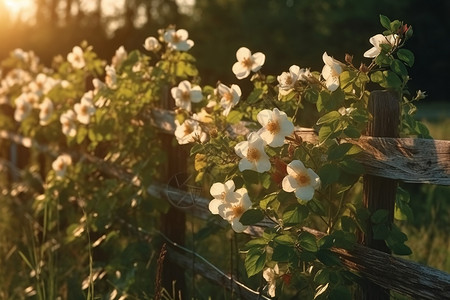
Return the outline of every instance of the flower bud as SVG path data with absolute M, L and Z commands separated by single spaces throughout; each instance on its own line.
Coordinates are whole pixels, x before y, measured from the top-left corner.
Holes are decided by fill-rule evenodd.
M 347 53 L 345 55 L 345 60 L 347 63 L 351 65 L 353 60 L 353 55 L 351 55 Z
M 363 73 L 367 73 L 369 70 L 367 66 L 363 63 L 362 62 L 359 68 L 359 71 Z

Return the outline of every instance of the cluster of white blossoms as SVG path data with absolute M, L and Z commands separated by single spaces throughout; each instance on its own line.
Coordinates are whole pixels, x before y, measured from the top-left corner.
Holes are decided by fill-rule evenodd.
M 61 154 L 54 160 L 52 164 L 52 168 L 54 171 L 57 177 L 57 178 L 61 178 L 65 176 L 67 169 L 67 167 L 71 165 L 72 163 L 72 159 L 70 155 L 66 154 Z
M 282 147 L 285 143 L 285 138 L 294 132 L 294 124 L 289 119 L 285 112 L 281 111 L 277 108 L 272 109 L 263 109 L 257 115 L 257 120 L 261 126 L 259 130 L 249 133 L 246 141 L 239 142 L 234 148 L 236 154 L 241 158 L 238 165 L 240 171 L 250 170 L 262 173 L 270 171 L 272 167 L 270 159 L 266 152 L 264 147 Z M 234 181 L 230 180 L 224 183 L 217 182 L 212 185 L 210 192 L 214 198 L 210 203 L 209 209 L 214 214 L 218 214 L 232 225 L 232 229 L 237 232 L 241 232 L 247 228 L 239 222 L 241 215 L 252 206 L 245 187 L 235 191 Z M 301 161 L 293 160 L 286 168 L 287 173 L 282 182 L 282 188 L 287 192 L 294 192 L 297 197 L 305 202 L 312 199 L 315 191 L 320 187 L 320 177 L 311 169 L 305 167 Z M 236 53 L 237 60 L 232 69 L 238 79 L 248 77 L 251 72 L 258 72 L 264 63 L 265 55 L 259 52 L 253 55 L 249 49 L 242 47 Z M 280 94 L 285 95 L 293 90 L 297 81 L 306 81 L 312 76 L 309 69 L 300 69 L 297 65 L 290 66 L 289 72 L 285 72 L 278 76 Z M 227 97 L 222 97 L 221 102 L 229 103 L 233 99 L 238 99 L 241 95 L 241 91 L 219 84 L 219 94 L 223 95 L 228 92 Z M 269 293 L 275 295 L 275 283 L 274 279 L 269 288 Z M 334 60 L 330 58 L 330 62 L 334 63 Z M 228 111 L 232 107 L 225 107 Z M 266 278 L 270 275 L 268 270 Z
M 301 68 L 297 65 L 293 65 L 289 68 L 289 72 L 283 72 L 281 75 L 277 76 L 279 91 L 279 98 L 280 98 L 290 93 L 294 89 L 297 82 L 300 81 L 306 82 L 312 75 L 309 69 Z
M 240 221 L 241 216 L 253 205 L 248 195 L 247 189 L 243 188 L 235 190 L 235 185 L 233 180 L 229 180 L 223 184 L 221 183 L 214 183 L 210 189 L 210 193 L 214 198 L 209 204 L 209 209 L 211 213 L 220 215 L 222 218 L 230 223 L 232 228 L 236 232 L 242 232 L 248 227 L 243 225 Z
M 71 64 L 73 68 L 77 69 L 81 69 L 85 67 L 86 63 L 84 57 L 84 52 L 82 48 L 78 46 L 74 46 L 72 50 L 72 52 L 68 53 L 67 57 L 67 61 Z
M 11 73 L 9 73 L 7 77 L 1 82 L 1 93 L 7 94 L 12 87 L 17 84 L 22 84 L 22 93 L 14 99 L 15 108 L 14 119 L 18 122 L 22 122 L 29 116 L 33 109 L 38 109 L 39 113 L 40 125 L 44 126 L 48 124 L 53 114 L 53 102 L 47 95 L 56 85 L 60 84 L 64 86 L 68 84 L 66 81 L 57 80 L 43 73 L 39 73 L 33 78 L 27 71 L 16 69 Z M 19 74 L 25 75 L 26 81 L 22 78 L 16 82 L 12 79 Z M 4 95 L 1 102 L 9 104 L 9 100 Z

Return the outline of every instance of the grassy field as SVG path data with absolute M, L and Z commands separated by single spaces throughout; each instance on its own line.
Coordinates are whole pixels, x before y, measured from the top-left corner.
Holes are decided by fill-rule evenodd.
M 411 259 L 445 271 L 450 273 L 450 187 L 446 186 L 441 186 L 425 184 L 421 185 L 405 185 L 410 192 L 411 200 L 410 204 L 414 212 L 414 221 L 403 223 L 402 228 L 408 235 L 409 239 L 408 244 L 412 249 L 413 253 L 410 257 Z M 426 99 L 424 103 L 418 106 L 417 118 L 423 122 L 428 128 L 433 139 L 450 140 L 450 102 L 436 102 L 426 103 Z

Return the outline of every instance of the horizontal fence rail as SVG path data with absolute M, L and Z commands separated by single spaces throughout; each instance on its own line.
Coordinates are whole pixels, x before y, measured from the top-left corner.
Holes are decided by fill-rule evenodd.
M 348 141 L 359 145 L 364 151 L 355 156 L 355 160 L 363 164 L 368 174 L 415 183 L 431 183 L 450 186 L 450 141 L 429 140 L 425 139 L 362 137 L 358 140 Z M 337 254 L 344 266 L 377 284 L 388 289 L 416 298 L 431 299 L 450 299 L 450 274 L 429 267 L 356 244 L 352 250 L 347 250 L 339 248 L 332 248 L 333 252 Z M 191 192 L 182 191 L 164 184 L 153 184 L 146 188 L 149 194 L 165 199 L 178 208 L 201 219 L 211 218 L 208 207 L 209 200 Z M 79 158 L 98 165 L 100 170 L 108 174 L 137 186 L 141 186 L 140 180 L 134 175 L 103 159 L 86 154 L 73 153 Z M 28 148 L 32 148 L 53 157 L 57 156 L 57 150 L 40 144 L 29 138 L 0 129 L 0 139 L 5 139 Z M 165 110 L 155 110 L 151 121 L 165 133 L 173 134 L 175 126 L 173 113 Z M 192 254 L 183 254 L 179 252 L 169 251 L 168 258 L 183 267 L 192 268 Z M 230 286 L 230 278 L 219 276 L 207 277 L 207 266 L 200 264 L 194 270 L 202 273 L 207 278 L 221 285 L 225 282 Z M 317 136 L 312 129 L 299 128 L 296 132 L 304 140 L 313 143 L 317 142 Z M 272 226 L 271 222 L 263 221 L 248 228 L 245 233 L 252 235 L 260 235 L 265 227 Z M 249 132 L 244 124 L 239 124 L 228 131 L 233 135 L 244 135 Z M 309 228 L 302 228 L 318 237 L 326 234 Z M 250 292 L 249 299 L 255 299 L 255 292 Z M 235 281 L 231 286 L 237 289 L 241 289 Z

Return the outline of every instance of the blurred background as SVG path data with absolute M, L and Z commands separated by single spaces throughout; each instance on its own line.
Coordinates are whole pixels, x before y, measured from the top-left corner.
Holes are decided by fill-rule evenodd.
M 293 64 L 321 71 L 323 51 L 343 62 L 345 53 L 354 54 L 354 65 L 371 62 L 361 56 L 371 46 L 367 39 L 383 30 L 379 22 L 379 14 L 387 15 L 391 20 L 398 19 L 413 26 L 414 34 L 407 46 L 416 55 L 416 62 L 410 73 L 412 78 L 409 87 L 412 94 L 419 90 L 426 91 L 428 96 L 419 107 L 418 117 L 428 125 L 433 137 L 439 139 L 450 139 L 450 108 L 447 89 L 447 73 L 450 69 L 450 39 L 450 0 L 426 0 L 317 0 L 313 1 L 301 0 L 77 0 L 0 0 L 0 60 L 6 58 L 11 50 L 18 48 L 34 51 L 44 65 L 50 66 L 53 57 L 59 54 L 66 56 L 74 46 L 85 40 L 94 47 L 94 51 L 102 58 L 109 61 L 119 47 L 123 45 L 128 51 L 135 49 L 144 50 L 142 45 L 147 36 L 158 36 L 157 30 L 173 24 L 188 31 L 195 45 L 190 52 L 196 57 L 203 84 L 215 85 L 218 80 L 227 84 L 238 83 L 231 70 L 237 48 L 243 46 L 266 54 L 266 62 L 263 68 L 265 74 L 279 75 Z M 410 238 L 409 244 L 414 252 L 413 259 L 450 272 L 450 242 L 448 236 L 450 229 L 449 203 L 450 191 L 447 187 L 428 185 L 404 185 L 410 192 L 415 219 L 402 226 Z

